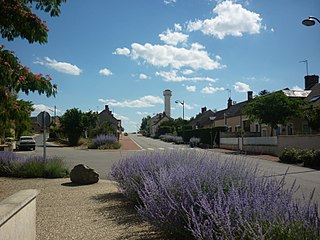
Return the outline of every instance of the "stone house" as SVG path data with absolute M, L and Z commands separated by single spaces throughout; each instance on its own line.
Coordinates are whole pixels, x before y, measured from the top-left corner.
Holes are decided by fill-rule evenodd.
M 105 123 L 109 123 L 115 130 L 115 134 L 118 138 L 118 140 L 122 131 L 121 120 L 116 119 L 113 114 L 111 110 L 110 112 L 108 105 L 105 105 L 105 109 L 99 113 L 98 118 L 98 125 L 101 125 Z
M 247 91 L 247 100 L 239 103 L 234 103 L 231 98 L 228 99 L 227 108 L 216 112 L 208 111 L 205 108 L 191 123 L 194 128 L 225 126 L 229 127 L 227 132 L 237 134 L 241 131 L 253 136 L 271 136 L 271 127 L 257 122 L 249 122 L 248 117 L 243 115 L 243 111 L 249 102 L 253 100 L 253 91 Z M 304 101 L 310 102 L 316 106 L 320 106 L 320 91 L 319 76 L 313 75 L 311 76 L 305 76 L 305 90 L 291 90 L 287 89 L 279 90 L 288 97 L 296 97 L 304 99 Z M 279 125 L 279 128 L 274 131 L 273 135 L 290 135 L 302 133 L 304 134 L 311 133 L 311 131 L 307 121 L 303 119 L 293 119 L 285 126 Z

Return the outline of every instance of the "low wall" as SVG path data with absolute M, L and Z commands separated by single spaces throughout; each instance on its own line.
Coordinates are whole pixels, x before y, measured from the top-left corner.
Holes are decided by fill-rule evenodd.
M 28 190 L 23 190 L 16 193 L 0 202 L 0 240 L 15 240 L 19 239 L 28 240 L 36 240 L 36 196 L 38 195 L 38 191 L 34 189 L 26 189 Z
M 286 148 L 292 148 L 309 149 L 320 150 L 320 135 L 282 135 L 278 136 L 278 151 L 280 152 L 284 150 Z
M 290 148 L 309 149 L 320 150 L 320 135 L 278 135 L 280 136 L 268 137 L 255 137 L 233 138 L 220 138 L 220 148 L 223 148 L 233 150 L 241 150 L 247 152 L 257 153 L 262 154 L 279 155 L 285 148 Z

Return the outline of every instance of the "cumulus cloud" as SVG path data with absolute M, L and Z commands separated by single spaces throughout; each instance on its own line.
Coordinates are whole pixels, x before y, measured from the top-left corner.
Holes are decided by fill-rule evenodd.
M 181 72 L 185 75 L 189 75 L 193 73 L 194 71 L 190 69 L 187 69 Z
M 148 79 L 149 78 L 146 74 L 140 73 L 139 75 L 139 79 L 144 80 Z
M 303 88 L 300 87 L 296 85 L 296 86 L 293 87 L 292 90 L 299 91 L 303 91 Z
M 201 31 L 206 35 L 210 35 L 219 39 L 223 39 L 227 35 L 239 37 L 245 33 L 254 34 L 260 33 L 262 27 L 261 23 L 262 19 L 259 14 L 255 13 L 243 8 L 241 4 L 235 3 L 230 0 L 226 0 L 218 4 L 212 11 L 218 16 L 210 19 L 190 21 L 187 26 L 188 31 Z
M 50 107 L 43 104 L 34 104 L 33 107 L 35 109 L 32 113 L 32 115 L 36 115 L 43 111 L 45 111 L 49 113 L 51 115 L 55 114 L 54 113 L 54 107 Z M 56 109 L 56 114 L 58 114 L 62 113 L 62 111 L 58 109 Z
M 195 92 L 196 90 L 196 86 L 188 86 L 187 84 L 186 89 L 187 91 L 191 92 Z
M 118 55 L 129 55 L 130 54 L 130 50 L 127 48 L 117 48 L 113 53 L 113 54 Z
M 177 82 L 192 81 L 194 82 L 201 81 L 216 82 L 216 80 L 212 78 L 208 77 L 192 77 L 180 76 L 178 75 L 176 70 L 173 70 L 169 72 L 164 71 L 156 72 L 155 75 L 158 76 L 162 77 L 166 82 Z
M 164 2 L 163 0 L 164 4 L 166 4 L 167 5 L 176 3 L 176 0 L 164 0 Z
M 250 91 L 250 89 L 249 85 L 241 82 L 236 82 L 234 86 L 233 84 L 234 88 L 234 90 L 237 92 L 245 92 Z
M 111 106 L 123 107 L 134 108 L 141 108 L 152 107 L 156 105 L 157 104 L 163 104 L 163 99 L 157 96 L 154 96 L 148 95 L 135 100 L 127 100 L 120 102 L 122 101 L 117 101 L 113 99 L 99 99 L 98 101 L 108 105 Z
M 187 42 L 189 36 L 180 32 L 173 32 L 172 30 L 168 29 L 167 30 L 167 31 L 160 34 L 159 35 L 160 39 L 164 42 L 169 45 L 171 45 L 175 46 L 180 43 Z
M 63 62 L 58 62 L 57 60 L 49 58 L 50 57 L 45 57 L 44 60 L 39 59 L 35 62 L 33 63 L 46 66 L 59 72 L 64 73 L 71 75 L 74 75 L 79 76 L 82 71 L 80 68 L 75 65 L 69 63 Z
M 112 71 L 106 68 L 102 69 L 99 71 L 100 76 L 101 75 L 108 76 L 113 75 Z
M 205 50 L 205 47 L 198 43 L 193 43 L 190 48 L 179 48 L 174 46 L 168 45 L 153 45 L 149 43 L 142 45 L 134 42 L 131 46 L 132 49 L 127 51 L 125 55 L 131 56 L 135 60 L 142 59 L 144 63 L 147 63 L 159 67 L 167 67 L 169 66 L 175 69 L 179 69 L 183 67 L 187 67 L 195 70 L 202 69 L 209 70 L 220 69 L 226 66 L 220 64 L 219 61 L 210 58 L 208 54 Z
M 129 118 L 125 116 L 120 115 L 116 113 L 113 113 L 114 117 L 117 119 L 124 121 L 129 121 Z
M 149 112 L 143 112 L 139 111 L 135 113 L 140 116 L 149 116 L 147 115 L 151 116 L 153 114 Z
M 210 87 L 212 86 L 208 86 L 204 87 L 201 91 L 201 93 L 208 94 L 213 94 L 217 92 L 218 91 L 222 91 L 226 90 L 222 87 L 220 88 Z

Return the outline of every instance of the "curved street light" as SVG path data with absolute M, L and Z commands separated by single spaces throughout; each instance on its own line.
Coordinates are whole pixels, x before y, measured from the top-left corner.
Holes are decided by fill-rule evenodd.
M 303 25 L 307 26 L 311 26 L 315 25 L 316 20 L 319 24 L 320 22 L 320 20 L 317 18 L 313 16 L 309 16 L 308 18 L 303 20 L 302 23 Z
M 174 102 L 177 103 L 178 105 L 178 103 L 182 105 L 183 109 L 183 121 L 184 119 L 184 109 L 185 103 L 183 99 L 183 101 L 177 100 Z

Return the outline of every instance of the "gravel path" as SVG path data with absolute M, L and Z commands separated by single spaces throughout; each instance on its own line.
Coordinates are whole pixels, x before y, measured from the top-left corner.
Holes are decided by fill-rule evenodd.
M 101 180 L 97 183 L 92 185 L 78 186 L 72 184 L 68 178 L 62 179 L 24 179 L 4 178 L 0 177 L 0 201 L 18 191 L 25 189 L 38 189 L 40 192 L 37 198 L 37 240 L 49 240 L 90 239 L 94 240 L 98 239 L 117 240 L 123 239 L 138 240 L 146 239 L 155 240 L 165 239 L 135 213 L 133 205 L 126 200 L 118 190 L 114 182 L 105 180 Z

